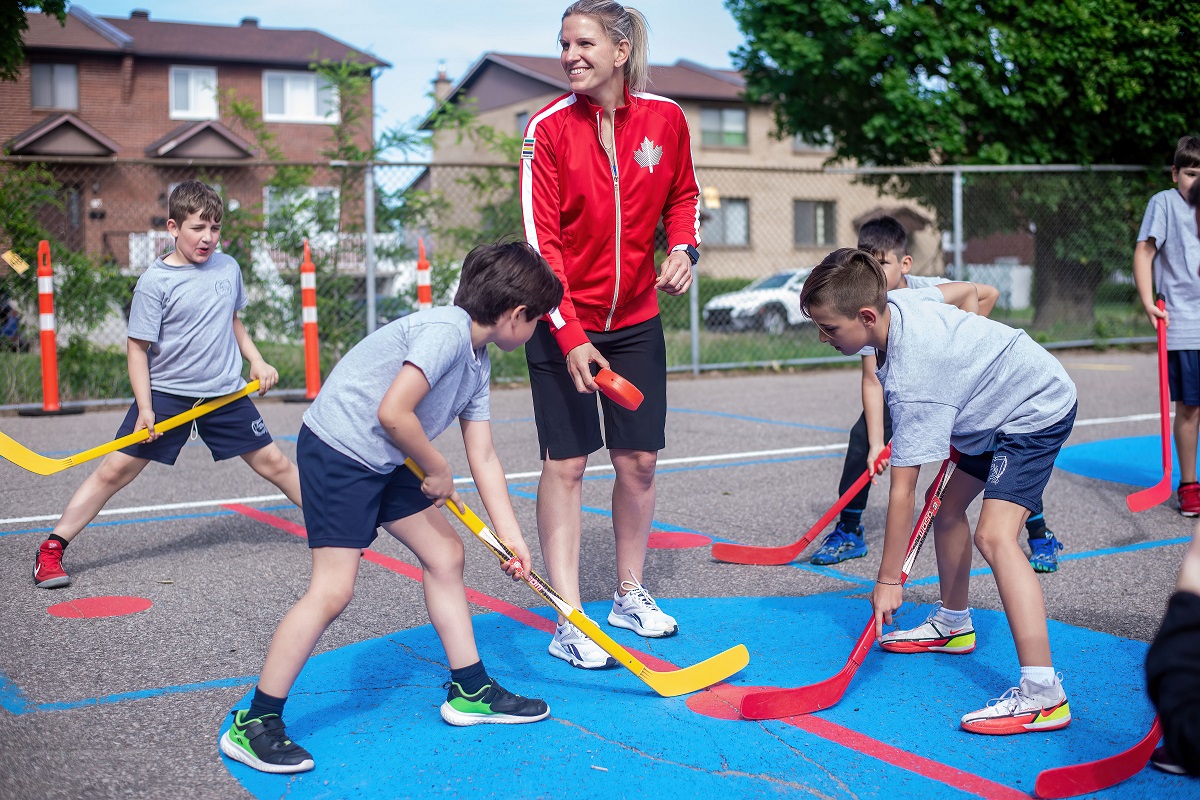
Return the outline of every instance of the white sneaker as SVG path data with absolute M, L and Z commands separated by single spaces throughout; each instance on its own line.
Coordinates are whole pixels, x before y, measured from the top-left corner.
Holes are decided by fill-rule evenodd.
M 614 593 L 613 607 L 608 616 L 608 624 L 631 630 L 644 637 L 654 638 L 671 636 L 678 632 L 677 620 L 659 609 L 655 600 L 643 586 L 634 579 L 631 572 L 631 579 L 622 581 L 620 587 L 626 594 Z
M 1072 719 L 1066 695 L 1060 683 L 1056 680 L 1054 685 L 1045 686 L 1023 679 L 1019 686 L 1011 688 L 1000 697 L 992 701 L 984 708 L 963 716 L 960 724 L 963 729 L 975 733 L 997 735 L 1008 735 L 1028 732 L 1057 730 L 1068 726 Z
M 583 669 L 603 669 L 617 666 L 617 661 L 584 635 L 581 631 L 568 621 L 557 625 L 556 630 L 548 649 L 550 654 L 566 661 L 575 667 Z

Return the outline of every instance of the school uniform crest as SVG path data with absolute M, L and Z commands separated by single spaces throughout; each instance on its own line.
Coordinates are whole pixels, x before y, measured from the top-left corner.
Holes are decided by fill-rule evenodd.
M 1001 477 L 1005 472 L 1007 465 L 1007 457 L 1003 455 L 998 455 L 993 457 L 989 471 L 988 483 L 993 485 L 998 484 Z
M 663 153 L 663 148 L 661 145 L 657 146 L 646 136 L 639 148 L 635 151 L 634 156 L 635 161 L 643 168 L 649 168 L 650 173 L 653 173 L 654 167 L 660 163 Z

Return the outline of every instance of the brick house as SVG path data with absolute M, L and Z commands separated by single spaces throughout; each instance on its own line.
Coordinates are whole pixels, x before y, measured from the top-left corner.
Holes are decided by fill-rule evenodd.
M 939 274 L 944 270 L 940 236 L 929 210 L 894 198 L 881 198 L 874 187 L 855 182 L 852 175 L 826 172 L 822 168 L 832 151 L 789 138 L 777 139 L 769 106 L 747 102 L 743 96 L 744 82 L 739 73 L 682 60 L 670 65 L 652 65 L 647 91 L 677 101 L 687 116 L 692 137 L 693 159 L 704 201 L 700 272 L 715 277 L 756 277 L 784 269 L 811 266 L 836 247 L 856 244 L 858 224 L 880 213 L 900 214 L 909 230 L 916 273 Z M 558 58 L 487 52 L 454 84 L 441 72 L 434 82 L 435 95 L 448 103 L 471 102 L 480 123 L 519 137 L 531 114 L 570 90 Z M 452 132 L 434 132 L 433 165 L 419 187 L 452 192 L 449 184 L 462 170 L 438 166 L 496 163 L 496 156 Z
M 230 207 L 269 208 L 257 144 L 220 107 L 219 98 L 231 92 L 254 107 L 287 161 L 298 162 L 328 161 L 320 153 L 330 145 L 331 126 L 340 114 L 337 92 L 308 66 L 314 62 L 356 60 L 370 73 L 391 65 L 315 30 L 262 28 L 254 17 L 243 18 L 236 26 L 152 20 L 148 11 L 134 10 L 128 18 L 95 16 L 73 3 L 64 26 L 47 15 L 30 13 L 25 41 L 26 61 L 17 81 L 0 83 L 0 138 L 8 163 L 39 162 L 48 165 L 60 183 L 58 207 L 44 209 L 41 219 L 64 246 L 136 268 L 161 248 L 169 190 L 180 181 L 197 176 L 219 186 Z M 355 137 L 357 146 L 368 149 L 373 141 L 372 114 L 367 113 Z M 332 182 L 318 170 L 313 182 Z M 373 108 L 373 92 L 366 97 L 367 108 Z

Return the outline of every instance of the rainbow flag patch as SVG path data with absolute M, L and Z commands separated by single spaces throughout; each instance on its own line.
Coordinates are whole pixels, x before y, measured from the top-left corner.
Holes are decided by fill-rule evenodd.
M 535 141 L 534 137 L 527 137 L 523 139 L 521 154 L 522 159 L 530 160 L 534 159 Z

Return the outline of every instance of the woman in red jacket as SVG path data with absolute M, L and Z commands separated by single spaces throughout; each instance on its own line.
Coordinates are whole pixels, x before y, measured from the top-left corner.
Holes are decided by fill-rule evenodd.
M 679 295 L 689 290 L 698 256 L 698 189 L 691 161 L 689 130 L 683 112 L 673 101 L 643 92 L 648 78 L 647 25 L 641 13 L 611 0 L 580 0 L 565 10 L 560 35 L 561 63 L 573 93 L 557 99 L 529 119 L 522 148 L 521 195 L 526 236 L 564 281 L 564 301 L 547 315 L 526 348 L 543 467 L 538 491 L 537 518 L 541 547 L 551 581 L 567 601 L 579 607 L 579 558 L 582 521 L 582 481 L 588 456 L 607 443 L 616 475 L 612 497 L 617 583 L 609 623 L 648 637 L 672 636 L 677 630 L 676 620 L 663 612 L 642 585 L 642 572 L 654 509 L 656 452 L 665 446 L 666 356 L 656 292 Z M 577 667 L 595 669 L 616 663 L 562 618 L 548 651 Z M 605 428 L 601 436 L 592 366 L 610 368 L 639 388 L 646 397 L 638 411 L 627 410 L 600 396 Z M 655 230 L 661 218 L 670 247 L 660 269 L 655 268 Z

